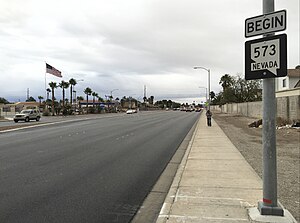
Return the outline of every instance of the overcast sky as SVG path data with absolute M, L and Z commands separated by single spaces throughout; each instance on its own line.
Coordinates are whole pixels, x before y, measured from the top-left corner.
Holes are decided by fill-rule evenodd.
M 47 88 L 49 82 L 54 81 L 58 83 L 62 80 L 68 81 L 71 77 L 80 81 L 75 87 L 77 94 L 84 96 L 83 89 L 89 87 L 103 98 L 113 90 L 113 97 L 132 96 L 139 99 L 143 98 L 145 84 L 147 91 L 147 97 L 154 96 L 156 100 L 165 98 L 181 102 L 203 101 L 205 97 L 205 87 L 207 87 L 207 72 L 203 70 L 194 70 L 193 66 L 202 66 L 211 70 L 211 90 L 217 93 L 221 90 L 219 83 L 220 77 L 225 74 L 235 75 L 239 73 L 244 75 L 244 43 L 248 40 L 244 36 L 244 29 L 245 19 L 262 14 L 262 0 L 134 0 L 0 0 L 0 75 L 1 79 L 0 96 L 12 101 L 25 101 L 28 87 L 32 96 L 37 99 L 38 95 L 45 96 L 45 61 L 56 68 L 62 71 L 63 78 L 58 78 L 50 74 L 46 75 Z M 288 35 L 288 68 L 295 68 L 299 63 L 299 0 L 275 0 L 275 10 L 287 9 L 287 30 L 283 32 Z M 60 99 L 61 89 L 56 89 L 56 96 Z

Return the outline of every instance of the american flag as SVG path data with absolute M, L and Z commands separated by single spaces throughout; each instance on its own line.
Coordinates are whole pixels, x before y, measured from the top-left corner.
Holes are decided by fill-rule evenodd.
M 52 74 L 58 77 L 62 77 L 61 73 L 62 72 L 58 70 L 52 66 L 46 63 L 46 73 Z

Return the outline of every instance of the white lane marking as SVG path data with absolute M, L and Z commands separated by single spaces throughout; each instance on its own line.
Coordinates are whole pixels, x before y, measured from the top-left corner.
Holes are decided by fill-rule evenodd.
M 0 133 L 11 132 L 20 130 L 24 129 L 28 129 L 35 128 L 40 126 L 44 126 L 53 125 L 61 123 L 73 122 L 85 120 L 89 120 L 92 118 L 85 118 L 83 119 L 78 119 L 74 120 L 76 119 L 62 121 L 58 122 L 51 122 L 40 124 L 33 125 L 27 126 L 22 127 L 13 129 L 9 129 L 1 131 L 0 132 Z
M 11 129 L 0 131 L 0 133 L 3 133 L 16 131 L 24 129 L 28 129 L 37 127 L 41 126 L 45 126 L 57 124 L 61 123 L 76 122 L 84 120 L 88 120 L 99 119 L 106 118 L 117 117 L 115 116 L 107 116 L 103 117 L 99 117 L 95 118 L 95 117 L 88 118 L 76 119 L 61 121 L 51 122 L 40 124 L 38 124 L 30 126 L 26 126 L 18 128 Z

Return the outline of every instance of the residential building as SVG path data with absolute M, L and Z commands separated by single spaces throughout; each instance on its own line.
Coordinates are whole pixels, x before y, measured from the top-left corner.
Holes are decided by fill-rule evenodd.
M 281 91 L 287 90 L 295 88 L 300 87 L 300 69 L 288 69 L 288 73 L 287 76 L 283 77 L 276 78 L 275 86 L 275 90 L 276 92 Z

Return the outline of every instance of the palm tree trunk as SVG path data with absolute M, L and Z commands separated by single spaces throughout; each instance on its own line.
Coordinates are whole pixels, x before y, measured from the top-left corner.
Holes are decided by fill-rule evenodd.
M 65 106 L 65 91 L 63 87 L 63 109 Z
M 52 88 L 52 116 L 54 116 L 54 88 Z
M 70 88 L 70 97 L 71 109 L 72 107 L 72 103 L 73 101 L 72 102 L 73 98 L 72 95 L 73 97 L 73 90 L 72 86 L 74 85 L 71 85 Z
M 87 114 L 88 112 L 88 95 L 87 93 L 86 100 L 87 98 L 86 102 Z

